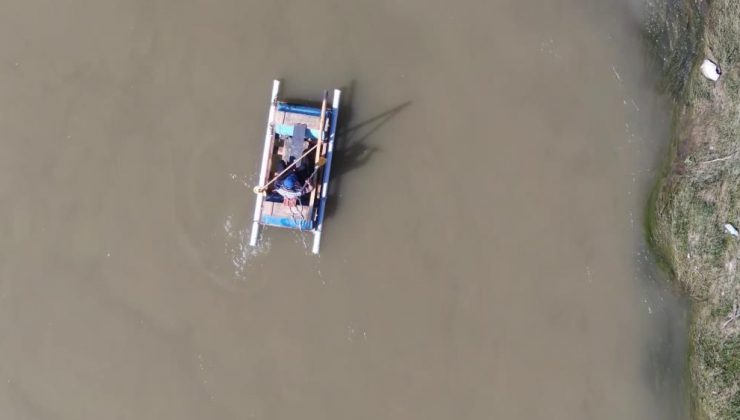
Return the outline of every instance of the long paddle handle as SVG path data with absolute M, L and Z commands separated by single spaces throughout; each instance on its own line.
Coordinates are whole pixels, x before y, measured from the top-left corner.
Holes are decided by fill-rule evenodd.
M 256 194 L 260 194 L 265 192 L 267 188 L 279 178 L 295 166 L 299 162 L 317 148 L 321 143 L 317 142 L 317 144 L 308 149 L 302 156 L 296 159 L 281 172 L 264 185 L 262 186 L 255 186 L 253 190 Z
M 327 104 L 327 98 L 328 92 L 324 90 L 323 94 L 322 103 L 319 126 L 319 132 L 318 143 L 322 145 L 317 149 L 315 159 L 315 169 L 309 178 L 311 183 L 314 184 L 316 180 L 318 169 L 321 165 L 320 162 L 322 158 L 324 138 L 324 134 Z M 312 214 L 314 203 L 319 188 L 314 188 L 311 193 L 309 201 L 309 212 Z

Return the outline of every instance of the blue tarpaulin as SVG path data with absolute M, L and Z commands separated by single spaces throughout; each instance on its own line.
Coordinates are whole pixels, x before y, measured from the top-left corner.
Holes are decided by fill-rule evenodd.
M 275 133 L 281 136 L 289 137 L 293 135 L 294 131 L 294 126 L 285 124 L 276 124 L 275 129 Z M 319 131 L 314 129 L 307 129 L 305 133 L 305 137 L 314 140 L 318 139 Z
M 294 219 L 290 217 L 281 217 L 266 215 L 262 215 L 262 223 L 266 225 L 293 229 L 304 230 L 310 230 L 313 228 L 313 224 L 311 220 L 306 220 Z

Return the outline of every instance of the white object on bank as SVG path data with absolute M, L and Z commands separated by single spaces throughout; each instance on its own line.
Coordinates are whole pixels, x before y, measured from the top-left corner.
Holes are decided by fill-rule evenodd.
M 732 224 L 728 223 L 724 225 L 724 226 L 728 233 L 729 233 L 733 236 L 737 237 L 740 236 L 740 233 Z
M 700 68 L 702 74 L 708 79 L 713 81 L 717 81 L 722 73 L 721 70 L 717 64 L 708 59 L 705 59 L 702 64 Z

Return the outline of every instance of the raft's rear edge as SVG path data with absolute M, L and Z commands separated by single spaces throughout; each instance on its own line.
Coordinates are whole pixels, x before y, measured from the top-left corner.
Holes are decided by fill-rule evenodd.
M 334 143 L 336 135 L 341 93 L 340 89 L 335 89 L 333 98 L 332 107 L 331 123 L 326 160 L 326 164 L 324 169 L 320 203 L 316 227 L 314 231 L 314 238 L 312 250 L 313 254 L 319 254 L 324 219 L 325 215 L 326 203 L 329 185 L 333 155 Z

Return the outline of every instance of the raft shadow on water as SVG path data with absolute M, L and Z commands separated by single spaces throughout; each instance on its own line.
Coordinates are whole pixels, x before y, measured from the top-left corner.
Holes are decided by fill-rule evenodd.
M 335 144 L 329 192 L 329 199 L 327 200 L 325 217 L 332 217 L 339 208 L 341 193 L 341 184 L 342 176 L 366 164 L 375 153 L 381 151 L 379 147 L 368 144 L 367 140 L 401 111 L 412 103 L 411 101 L 404 102 L 357 124 L 351 124 L 354 118 L 352 107 L 352 102 L 355 82 L 353 80 L 348 86 L 342 89 L 343 93 L 339 116 L 338 131 Z M 349 127 L 343 129 L 344 124 Z

